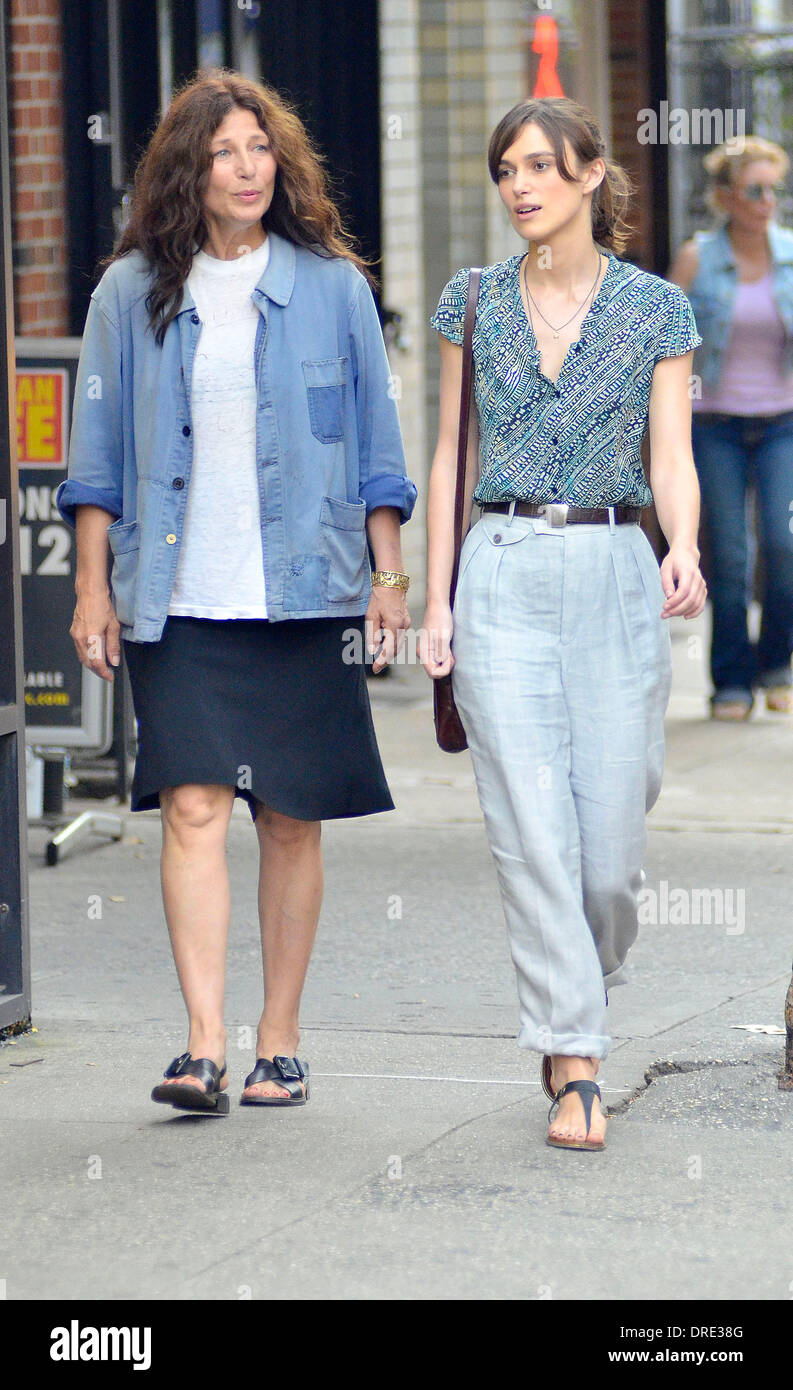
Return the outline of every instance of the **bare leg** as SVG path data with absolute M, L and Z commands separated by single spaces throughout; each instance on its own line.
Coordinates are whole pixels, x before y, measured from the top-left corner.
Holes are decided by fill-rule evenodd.
M 271 1059 L 277 1055 L 296 1056 L 299 1041 L 299 1005 L 318 922 L 323 892 L 323 870 L 321 850 L 321 822 L 297 820 L 280 814 L 258 802 L 255 824 L 260 845 L 259 914 L 261 926 L 265 1001 L 257 1032 L 256 1056 Z M 245 1096 L 289 1096 L 288 1091 L 273 1082 L 260 1082 L 244 1091 Z
M 598 1097 L 593 1097 L 590 1129 L 586 1130 L 584 1109 L 580 1095 L 573 1091 L 561 1100 L 549 1128 L 549 1135 L 556 1138 L 581 1141 L 588 1138 L 591 1142 L 604 1141 L 607 1121 L 603 1115 Z M 598 1060 L 588 1057 L 578 1057 L 554 1055 L 552 1059 L 551 1089 L 558 1092 L 569 1080 L 594 1080 L 599 1066 Z
M 160 798 L 163 833 L 161 880 L 164 906 L 179 980 L 189 1017 L 188 1050 L 194 1059 L 206 1056 L 221 1067 L 225 1060 L 226 1034 L 223 1019 L 226 950 L 230 912 L 230 895 L 226 853 L 226 838 L 234 797 L 233 787 L 189 784 L 161 790 Z M 203 1082 L 188 1075 L 170 1079 L 177 1084 L 193 1084 L 204 1091 Z M 221 1089 L 228 1085 L 228 1077 L 223 1078 Z

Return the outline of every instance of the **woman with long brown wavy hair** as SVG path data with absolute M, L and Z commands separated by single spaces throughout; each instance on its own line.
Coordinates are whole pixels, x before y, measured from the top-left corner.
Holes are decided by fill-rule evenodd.
M 468 270 L 462 267 L 445 287 L 432 322 L 441 335 L 440 433 L 428 489 L 428 605 L 422 631 L 422 660 L 435 679 L 451 671 L 498 877 L 518 983 L 521 1046 L 542 1053 L 541 1078 L 552 1103 L 547 1143 L 560 1148 L 603 1150 L 606 1123 L 594 1077 L 611 1044 L 606 1025 L 607 988 L 624 979 L 624 962 L 635 935 L 647 812 L 659 793 L 663 759 L 663 718 L 670 682 L 669 617 L 697 615 L 705 603 L 697 551 L 698 490 L 691 450 L 690 365 L 699 336 L 683 291 L 617 258 L 627 245 L 629 182 L 609 158 L 593 114 L 565 97 L 521 102 L 504 116 L 490 137 L 488 169 L 525 251 L 483 269 L 473 339 L 476 408 L 471 417 L 481 445 L 481 472 L 473 496 L 483 510 L 463 542 L 453 613 L 450 608 L 457 431 Z M 653 497 L 670 549 L 660 569 L 638 521 Z M 644 477 L 639 447 L 649 418 L 652 493 Z
M 109 681 L 124 649 L 139 727 L 131 810 L 160 807 L 163 833 L 161 876 L 164 909 L 190 1025 L 186 1050 L 167 1069 L 151 1098 L 184 1109 L 227 1114 L 226 1034 L 222 1015 L 230 904 L 226 836 L 235 795 L 248 801 L 260 845 L 259 905 L 265 992 L 253 1067 L 240 1099 L 247 1105 L 300 1105 L 309 1097 L 308 1064 L 298 1058 L 300 1000 L 322 900 L 321 820 L 392 809 L 373 730 L 363 663 L 364 637 L 376 672 L 395 656 L 408 625 L 399 525 L 410 516 L 417 492 L 407 477 L 390 373 L 367 266 L 356 254 L 329 193 L 322 163 L 296 113 L 271 88 L 220 68 L 199 75 L 176 95 L 139 163 L 128 226 L 91 299 L 77 379 L 68 478 L 58 490 L 58 505 L 77 533 L 76 609 L 71 630 L 81 662 Z

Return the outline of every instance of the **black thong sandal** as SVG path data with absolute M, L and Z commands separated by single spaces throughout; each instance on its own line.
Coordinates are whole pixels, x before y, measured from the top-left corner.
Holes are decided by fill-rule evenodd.
M 594 1081 L 582 1079 L 570 1081 L 557 1092 L 548 1113 L 549 1124 L 554 1108 L 567 1093 L 576 1092 L 580 1094 L 584 1109 L 587 1134 L 590 1130 L 592 1109 L 594 1097 L 601 1099 L 600 1089 Z M 597 1143 L 586 1140 L 576 1141 L 553 1138 L 549 1134 L 545 1140 L 549 1146 L 567 1149 L 598 1151 L 605 1149 L 605 1141 Z
M 257 1058 L 253 1071 L 245 1078 L 244 1089 L 261 1082 L 273 1081 L 289 1092 L 289 1098 L 274 1095 L 250 1097 L 242 1095 L 240 1099 L 240 1105 L 273 1106 L 293 1106 L 304 1105 L 309 1097 L 309 1063 L 301 1063 L 297 1057 L 275 1056 L 272 1061 L 266 1058 Z M 300 1082 L 305 1081 L 305 1095 Z
M 206 1058 L 193 1060 L 190 1053 L 186 1052 L 173 1060 L 164 1073 L 165 1077 L 184 1075 L 192 1076 L 203 1082 L 206 1089 L 202 1090 L 189 1084 L 159 1084 L 152 1089 L 151 1098 L 155 1102 L 169 1104 L 179 1110 L 225 1115 L 229 1114 L 229 1099 L 227 1094 L 219 1090 L 220 1082 L 226 1074 L 226 1064 L 220 1070 L 215 1063 Z

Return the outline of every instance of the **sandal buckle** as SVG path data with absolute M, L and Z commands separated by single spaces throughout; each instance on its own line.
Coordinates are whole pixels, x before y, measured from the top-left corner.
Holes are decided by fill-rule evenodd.
M 302 1069 L 296 1058 L 294 1059 L 280 1055 L 273 1058 L 273 1062 L 276 1066 L 283 1077 L 287 1078 L 302 1079 L 303 1075 Z
M 174 1059 L 164 1073 L 166 1077 L 176 1076 L 182 1072 L 187 1064 L 190 1060 L 191 1056 L 190 1052 L 187 1052 Z

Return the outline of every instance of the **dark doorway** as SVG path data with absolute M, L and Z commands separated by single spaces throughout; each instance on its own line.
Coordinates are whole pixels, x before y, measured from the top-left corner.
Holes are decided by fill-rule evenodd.
M 345 223 L 359 241 L 364 257 L 377 259 L 381 254 L 378 6 L 375 0 L 353 5 L 333 5 L 324 0 L 283 0 L 277 5 L 262 4 L 260 17 L 262 78 L 293 103 L 327 161 L 335 195 Z
M 135 0 L 71 0 L 63 6 L 64 81 L 66 109 L 66 150 L 70 253 L 70 332 L 81 334 L 100 259 L 111 252 L 118 230 L 121 202 L 131 186 L 135 165 L 159 117 L 161 41 L 156 0 L 142 6 Z M 364 0 L 354 6 L 331 5 L 325 0 L 281 0 L 276 4 L 252 3 L 242 11 L 257 56 L 261 78 L 294 105 L 326 163 L 332 191 L 346 225 L 377 272 L 381 252 L 378 0 Z M 170 74 L 175 87 L 193 75 L 204 51 L 201 41 L 211 34 L 216 55 L 227 65 L 235 66 L 238 31 L 232 6 L 203 0 L 171 0 L 168 23 Z M 89 137 L 90 118 L 116 109 L 115 130 L 108 128 L 112 143 Z

